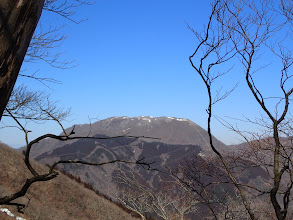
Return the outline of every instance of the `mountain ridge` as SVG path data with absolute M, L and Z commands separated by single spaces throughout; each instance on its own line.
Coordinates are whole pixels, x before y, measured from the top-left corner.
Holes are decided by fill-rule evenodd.
M 169 117 L 159 117 L 145 116 L 131 117 L 124 116 L 120 117 L 112 117 L 98 121 L 92 124 L 75 125 L 65 130 L 69 134 L 74 128 L 75 135 L 71 136 L 80 136 L 105 135 L 109 137 L 126 135 L 137 136 L 146 136 L 156 138 L 160 138 L 159 142 L 170 144 L 197 145 L 202 146 L 204 153 L 210 152 L 209 139 L 207 132 L 197 124 L 188 119 Z M 60 142 L 59 140 L 44 140 L 32 147 L 31 156 L 34 158 L 45 152 L 49 152 L 68 143 L 71 144 L 77 140 L 71 140 L 64 142 Z M 221 150 L 226 150 L 227 146 L 214 137 L 214 145 Z M 149 139 L 142 139 L 146 141 L 153 141 L 151 138 Z
M 187 158 L 195 155 L 201 162 L 207 157 L 215 156 L 209 146 L 209 137 L 207 131 L 188 119 L 169 117 L 153 117 L 149 116 L 129 117 L 124 116 L 122 117 L 113 117 L 98 121 L 92 124 L 78 125 L 66 129 L 67 134 L 71 132 L 74 127 L 75 136 L 92 136 L 96 138 L 110 138 L 108 139 L 84 139 L 64 141 L 44 140 L 32 147 L 31 154 L 32 157 L 44 164 L 51 164 L 59 160 L 80 160 L 98 163 L 116 160 L 121 160 L 134 161 L 144 158 L 146 162 L 152 163 L 152 169 L 160 169 L 164 167 L 175 167 Z M 60 165 L 60 168 L 67 172 L 80 177 L 83 181 L 91 184 L 96 189 L 105 194 L 110 190 L 115 190 L 115 183 L 113 183 L 113 174 L 119 170 L 132 170 L 138 173 L 146 179 L 151 185 L 158 182 L 159 177 L 157 172 L 150 172 L 139 166 L 128 165 L 115 163 L 116 164 L 107 165 L 100 167 L 83 166 L 74 164 Z M 222 150 L 226 149 L 226 145 L 214 138 L 214 143 L 217 148 Z M 130 136 L 140 137 L 145 136 L 154 138 L 131 138 Z

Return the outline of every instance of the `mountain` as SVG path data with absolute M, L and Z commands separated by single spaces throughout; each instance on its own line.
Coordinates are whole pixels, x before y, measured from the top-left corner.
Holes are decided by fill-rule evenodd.
M 113 117 L 98 121 L 92 124 L 75 125 L 74 130 L 77 136 L 90 136 L 105 135 L 110 137 L 113 136 L 125 135 L 140 136 L 146 136 L 155 138 L 159 138 L 159 140 L 155 140 L 165 144 L 194 145 L 201 146 L 203 152 L 210 152 L 208 135 L 206 131 L 195 123 L 187 119 L 167 117 L 138 116 L 140 117 Z M 51 139 L 49 140 L 42 141 L 34 147 L 31 153 L 31 157 L 36 157 L 46 152 L 51 153 L 54 149 L 59 148 L 65 145 L 66 143 Z M 226 149 L 225 145 L 214 137 L 215 146 L 220 149 Z M 153 142 L 154 139 L 141 139 L 147 142 Z M 65 131 L 69 133 L 72 131 L 73 127 L 69 128 Z M 77 140 L 67 141 L 67 144 L 72 144 Z
M 170 173 L 166 175 L 166 168 L 178 174 L 180 179 L 186 181 L 186 185 L 193 188 L 193 195 L 196 200 L 196 214 L 190 215 L 191 219 L 197 219 L 203 216 L 210 217 L 209 205 L 205 201 L 210 201 L 215 207 L 216 212 L 220 211 L 224 206 L 228 207 L 238 199 L 237 194 L 228 177 L 222 164 L 209 147 L 209 137 L 207 131 L 188 119 L 169 117 L 159 117 L 141 116 L 139 117 L 113 117 L 91 124 L 79 125 L 66 129 L 66 133 L 74 132 L 76 136 L 93 137 L 97 139 L 77 139 L 64 142 L 50 139 L 44 140 L 33 146 L 31 155 L 37 160 L 44 164 L 51 164 L 59 160 L 69 160 L 76 159 L 91 162 L 105 162 L 119 159 L 123 160 L 134 161 L 142 159 L 150 163 L 153 170 L 148 170 L 146 166 L 141 166 L 133 164 L 121 163 L 110 164 L 98 167 L 84 165 L 70 164 L 59 165 L 59 168 L 70 174 L 80 177 L 82 181 L 89 183 L 97 190 L 118 200 L 127 193 L 127 187 L 130 192 L 130 197 L 139 188 L 131 186 L 129 182 L 120 183 L 121 178 L 134 178 L 139 185 L 143 184 L 153 190 L 153 195 L 167 196 L 172 202 L 174 198 L 179 198 L 183 191 L 182 185 L 177 189 L 170 189 L 171 181 Z M 242 184 L 257 188 L 265 191 L 269 190 L 270 177 L 261 165 L 262 161 L 270 161 L 272 157 L 262 156 L 257 159 L 253 158 L 254 154 L 248 146 L 260 142 L 271 147 L 271 138 L 256 140 L 243 145 L 227 146 L 214 137 L 214 145 L 224 156 L 229 165 L 234 177 Z M 265 207 L 264 211 L 267 210 L 267 197 L 263 196 L 250 200 L 260 207 Z M 284 139 L 281 143 L 291 143 L 289 139 Z M 171 192 L 171 196 L 162 194 L 166 192 Z M 141 138 L 134 138 L 140 135 Z M 228 202 L 227 197 L 231 198 Z M 188 196 L 185 201 L 189 200 Z
M 66 129 L 66 133 L 74 132 L 75 136 L 93 137 L 97 139 L 76 139 L 68 141 L 60 141 L 49 139 L 44 140 L 33 146 L 32 153 L 33 158 L 44 164 L 51 164 L 59 160 L 71 160 L 75 159 L 98 163 L 120 159 L 121 160 L 134 161 L 142 159 L 151 164 L 151 171 L 147 167 L 134 164 L 118 163 L 109 164 L 97 167 L 85 165 L 73 164 L 57 165 L 64 171 L 78 177 L 84 182 L 91 184 L 98 191 L 109 196 L 113 199 L 119 199 L 125 187 L 118 179 L 122 176 L 127 178 L 135 177 L 135 181 L 154 189 L 154 193 L 165 192 L 164 188 L 171 177 L 166 170 L 172 170 L 182 176 L 187 177 L 187 181 L 195 186 L 197 192 L 203 192 L 201 186 L 212 186 L 204 191 L 212 193 L 206 198 L 218 201 L 225 201 L 227 191 L 233 197 L 237 196 L 228 185 L 223 184 L 214 188 L 212 183 L 220 181 L 229 182 L 225 175 L 226 171 L 210 148 L 209 143 L 209 137 L 207 131 L 188 119 L 169 117 L 161 117 L 141 116 L 139 117 L 113 117 L 91 124 L 79 125 Z M 268 177 L 262 168 L 254 166 L 254 162 L 241 157 L 237 161 L 237 166 L 232 169 L 238 179 L 245 184 L 250 183 L 265 186 L 264 182 Z M 236 165 L 231 148 L 222 143 L 214 137 L 214 145 L 219 151 L 224 152 L 231 164 Z M 198 205 L 196 214 L 190 217 L 197 220 L 201 215 L 209 216 L 207 207 Z M 178 195 L 179 191 L 185 189 L 172 190 L 171 200 Z M 199 204 L 204 203 L 199 195 Z M 130 183 L 126 183 L 127 188 Z M 193 179 L 188 180 L 189 176 Z M 142 138 L 134 138 L 139 136 Z
M 0 219 L 16 219 L 6 215 L 4 212 L 7 208 L 15 215 L 28 220 L 33 219 L 53 220 L 60 219 L 64 220 L 87 219 L 95 219 L 99 220 L 112 219 L 132 219 L 136 219 L 126 212 L 114 204 L 78 183 L 64 175 L 60 173 L 58 177 L 52 180 L 45 182 L 34 183 L 25 196 L 17 200 L 17 202 L 28 205 L 23 214 L 17 212 L 16 208 L 12 206 L 4 206 L 0 207 Z M 24 163 L 22 155 L 6 145 L 0 143 L 0 195 L 1 197 L 17 191 L 24 183 L 26 178 L 31 177 L 31 175 Z M 39 163 L 32 161 L 33 166 L 39 171 L 44 171 L 48 168 Z
M 101 138 L 126 135 L 122 137 L 110 139 L 82 139 L 63 142 L 50 139 L 44 140 L 32 147 L 32 157 L 44 164 L 50 164 L 58 160 L 64 160 L 75 159 L 93 162 L 104 162 L 117 159 L 134 161 L 143 158 L 149 163 L 153 163 L 151 168 L 160 170 L 166 167 L 175 167 L 187 158 L 194 156 L 199 161 L 204 161 L 204 158 L 213 155 L 209 147 L 209 138 L 207 132 L 202 128 L 193 122 L 187 119 L 168 117 L 160 117 L 142 116 L 138 117 L 114 117 L 99 121 L 92 124 L 78 125 L 73 128 L 76 136 L 89 136 Z M 76 176 L 79 176 L 82 180 L 91 184 L 98 190 L 105 194 L 111 193 L 115 194 L 117 185 L 113 179 L 116 172 L 132 170 L 142 177 L 151 185 L 157 185 L 161 176 L 158 171 L 150 171 L 141 166 L 129 164 L 117 163 L 97 167 L 73 164 L 60 165 L 60 168 Z M 214 141 L 216 147 L 221 150 L 225 150 L 226 146 L 215 138 Z M 126 136 L 143 136 L 152 138 L 131 138 Z M 66 129 L 66 132 L 71 132 L 73 127 Z

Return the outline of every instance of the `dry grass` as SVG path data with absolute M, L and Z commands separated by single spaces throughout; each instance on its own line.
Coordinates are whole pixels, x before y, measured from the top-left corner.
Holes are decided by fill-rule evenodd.
M 12 207 L 8 207 L 14 214 L 27 219 L 41 219 L 39 220 L 58 219 L 62 220 L 87 219 L 102 220 L 113 219 L 117 220 L 124 219 L 136 219 L 109 201 L 97 195 L 93 192 L 85 188 L 80 184 L 70 179 L 62 174 L 56 178 L 48 182 L 34 183 L 25 197 L 18 201 L 25 204 L 29 203 L 24 215 L 17 213 L 16 209 Z M 20 189 L 26 178 L 31 176 L 24 164 L 22 155 L 18 153 L 14 150 L 3 144 L 0 144 L 0 196 L 2 196 Z M 46 171 L 46 167 L 34 161 L 34 165 L 38 171 Z M 0 219 L 5 219 L 1 213 L 0 215 Z

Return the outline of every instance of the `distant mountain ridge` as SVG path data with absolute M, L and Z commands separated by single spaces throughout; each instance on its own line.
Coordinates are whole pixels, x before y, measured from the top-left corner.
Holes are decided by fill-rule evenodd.
M 77 139 L 68 141 L 60 141 L 49 139 L 44 140 L 33 146 L 31 155 L 35 159 L 44 164 L 51 164 L 56 161 L 61 160 L 79 160 L 98 163 L 116 160 L 120 160 L 135 161 L 144 158 L 144 162 L 150 162 L 152 171 L 145 168 L 147 167 L 126 163 L 117 163 L 109 164 L 97 167 L 85 165 L 73 164 L 60 165 L 59 168 L 66 172 L 78 177 L 84 182 L 88 183 L 101 193 L 109 196 L 115 200 L 121 193 L 121 184 L 117 179 L 118 176 L 128 176 L 132 174 L 142 183 L 158 191 L 164 188 L 163 184 L 167 182 L 170 175 L 169 171 L 179 172 L 180 176 L 184 171 L 191 172 L 200 178 L 204 185 L 210 183 L 206 181 L 218 181 L 217 177 L 209 176 L 209 172 L 216 172 L 221 178 L 225 178 L 225 171 L 219 162 L 209 145 L 209 137 L 208 132 L 193 122 L 187 119 L 168 117 L 162 117 L 140 116 L 138 117 L 113 117 L 98 121 L 92 124 L 77 125 L 66 129 L 67 134 L 71 132 L 73 128 L 76 136 L 98 137 L 96 138 Z M 239 179 L 245 184 L 250 183 L 264 185 L 263 180 L 269 178 L 261 167 L 250 169 L 255 163 L 244 158 L 239 158 L 240 166 L 245 165 L 248 169 L 236 171 L 239 175 Z M 235 152 L 231 152 L 232 149 L 213 137 L 214 145 L 229 161 L 233 160 L 235 154 L 241 147 L 235 146 Z M 221 198 L 221 192 L 229 189 L 222 185 L 215 189 Z M 219 167 L 219 169 L 210 171 L 213 166 Z M 152 137 L 150 138 L 135 138 L 138 137 Z
M 32 148 L 32 157 L 45 164 L 54 162 L 61 159 L 62 160 L 75 159 L 94 162 L 103 162 L 117 159 L 134 161 L 143 157 L 148 162 L 155 162 L 151 167 L 155 169 L 160 169 L 163 167 L 174 167 L 179 163 L 190 157 L 197 157 L 199 161 L 203 161 L 206 156 L 214 156 L 209 146 L 209 136 L 205 130 L 193 122 L 187 119 L 167 117 L 138 116 L 140 117 L 114 117 L 98 121 L 92 124 L 76 125 L 74 129 L 75 135 L 80 136 L 106 137 L 123 136 L 122 137 L 104 140 L 102 139 L 85 139 L 65 141 L 65 142 L 48 139 L 42 141 Z M 142 167 L 133 165 L 117 163 L 100 167 L 94 167 L 72 164 L 71 163 L 60 167 L 73 175 L 81 177 L 83 181 L 93 184 L 94 188 L 105 194 L 110 190 L 115 191 L 115 184 L 113 181 L 113 176 L 116 171 L 131 169 L 143 177 L 150 184 L 157 184 L 159 177 L 158 172 L 151 172 L 146 170 Z M 215 146 L 219 149 L 224 150 L 226 145 L 214 138 Z M 127 136 L 145 136 L 154 138 L 131 138 Z M 73 127 L 66 129 L 68 133 L 72 131 Z
M 208 135 L 206 131 L 195 123 L 187 119 L 171 117 L 155 117 L 149 116 L 129 117 L 123 116 L 125 117 L 113 117 L 98 121 L 92 124 L 75 125 L 74 132 L 79 136 L 90 136 L 105 135 L 110 137 L 122 135 L 141 136 L 146 136 L 156 138 L 161 138 L 158 140 L 154 140 L 164 143 L 169 144 L 192 145 L 197 145 L 202 147 L 202 149 L 205 153 L 210 152 Z M 41 141 L 37 146 L 34 146 L 31 153 L 32 157 L 36 157 L 45 152 L 49 152 L 66 144 L 75 142 L 76 140 L 72 141 L 62 142 L 53 139 Z M 226 149 L 226 145 L 221 142 L 214 137 L 214 143 L 217 148 L 222 149 Z M 65 130 L 69 133 L 74 128 L 72 127 Z M 152 142 L 152 139 L 142 139 L 147 142 Z

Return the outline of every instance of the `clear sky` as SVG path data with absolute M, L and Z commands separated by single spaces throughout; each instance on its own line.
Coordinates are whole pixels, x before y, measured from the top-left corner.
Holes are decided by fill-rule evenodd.
M 192 68 L 188 60 L 198 43 L 192 32 L 188 29 L 186 23 L 196 30 L 202 29 L 207 20 L 210 10 L 210 1 L 180 0 L 97 0 L 95 4 L 91 6 L 77 8 L 76 19 L 89 19 L 77 25 L 55 14 L 44 12 L 41 19 L 42 27 L 65 25 L 63 31 L 68 37 L 57 50 L 63 52 L 62 57 L 71 60 L 76 60 L 77 67 L 63 70 L 52 68 L 47 64 L 43 62 L 24 64 L 23 69 L 33 72 L 39 70 L 40 76 L 53 77 L 63 84 L 49 84 L 51 90 L 36 81 L 19 79 L 18 84 L 25 83 L 35 90 L 46 90 L 54 100 L 60 100 L 60 106 L 72 108 L 72 113 L 68 120 L 64 123 L 65 127 L 89 122 L 88 118 L 94 118 L 93 121 L 115 116 L 169 116 L 189 119 L 207 129 L 207 116 L 206 112 L 207 96 L 203 83 Z M 235 83 L 239 82 L 238 88 L 226 99 L 214 106 L 215 115 L 225 118 L 227 116 L 240 118 L 244 115 L 253 118 L 261 112 L 244 82 L 244 76 L 241 68 L 236 68 L 216 86 L 223 86 L 224 90 L 232 88 Z M 23 135 L 14 128 L 5 128 L 0 131 L 0 141 L 15 147 L 24 144 Z M 238 137 L 214 120 L 213 125 L 214 135 L 226 144 L 238 143 Z M 32 130 L 31 139 L 48 132 L 58 134 L 62 131 L 54 123 L 38 124 L 31 123 L 26 126 Z M 265 91 L 270 91 L 272 79 L 259 79 L 259 86 Z M 251 126 L 244 123 L 242 128 L 250 130 Z M 10 121 L 3 119 L 4 124 L 9 125 Z

